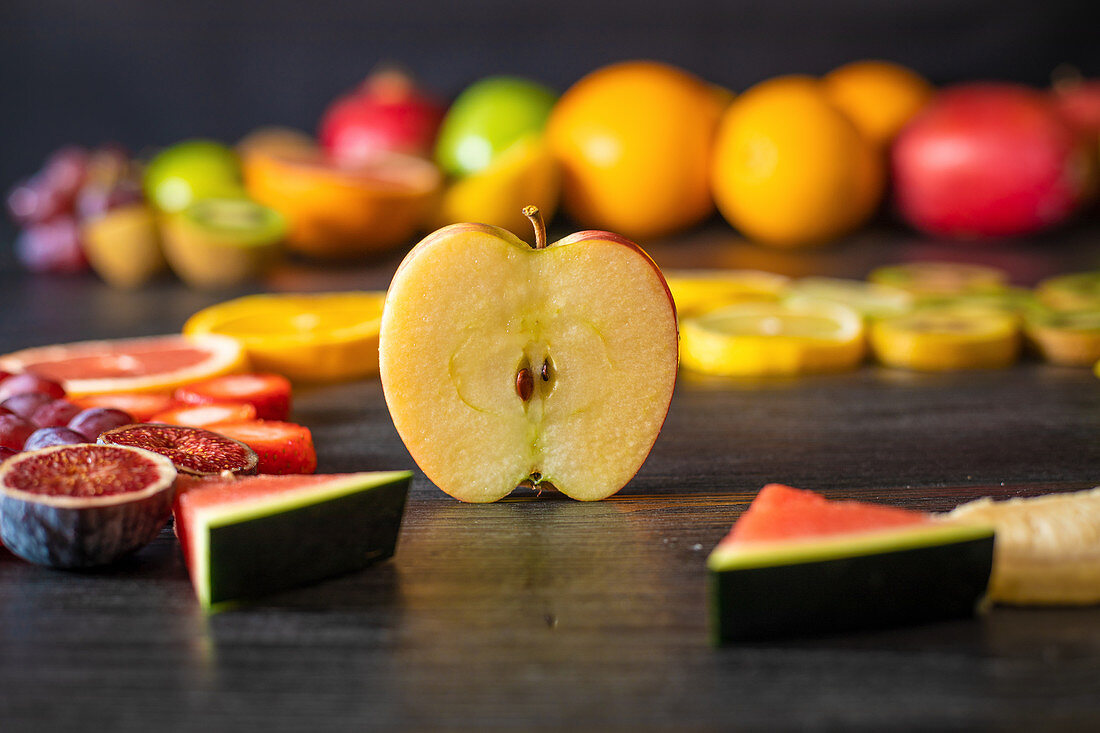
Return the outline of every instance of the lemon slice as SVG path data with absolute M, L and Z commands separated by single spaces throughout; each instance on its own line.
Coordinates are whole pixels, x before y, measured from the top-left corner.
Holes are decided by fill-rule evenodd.
M 1009 604 L 1076 605 L 1100 603 L 1100 487 L 1087 491 L 1054 494 L 995 502 L 987 498 L 964 504 L 945 516 L 949 520 L 983 521 L 994 525 L 996 534 L 993 570 L 990 587 L 990 599 Z
M 912 294 L 900 288 L 892 286 L 855 280 L 820 277 L 807 277 L 795 281 L 791 286 L 785 299 L 787 303 L 796 304 L 809 300 L 833 302 L 853 308 L 865 317 L 872 318 L 896 315 L 909 311 L 913 306 L 915 298 Z
M 224 302 L 199 311 L 186 322 L 183 331 L 187 335 L 212 333 L 230 336 L 242 343 L 255 370 L 278 372 L 293 380 L 312 381 L 338 381 L 370 376 L 378 372 L 378 341 L 380 322 L 385 296 L 385 292 L 357 291 L 319 294 L 254 295 Z
M 944 262 L 915 262 L 877 268 L 868 275 L 868 280 L 875 283 L 901 288 L 917 296 L 951 295 L 998 290 L 1008 286 L 1008 274 L 1000 269 L 978 265 Z
M 790 280 L 786 276 L 759 270 L 669 270 L 664 272 L 665 278 L 676 305 L 678 315 L 682 318 L 735 303 L 764 302 L 777 300 L 784 291 Z
M 929 371 L 999 368 L 1011 365 L 1018 358 L 1020 347 L 1018 316 L 997 309 L 967 306 L 941 306 L 920 308 L 908 314 L 877 320 L 871 324 L 870 339 L 873 352 L 879 361 L 890 366 Z
M 1057 276 L 1040 282 L 1036 290 L 1039 300 L 1049 308 L 1065 310 L 1100 308 L 1100 270 Z
M 859 364 L 865 353 L 863 318 L 851 308 L 833 303 L 806 301 L 800 304 L 768 303 L 735 304 L 685 319 L 681 331 L 681 361 L 686 368 L 703 373 L 728 376 L 790 375 L 853 369 Z
M 1053 311 L 1042 309 L 1035 309 L 1029 312 L 1024 322 L 1026 334 L 1030 342 L 1046 360 L 1056 364 L 1068 366 L 1089 366 L 1100 361 L 1100 307 L 1077 311 Z

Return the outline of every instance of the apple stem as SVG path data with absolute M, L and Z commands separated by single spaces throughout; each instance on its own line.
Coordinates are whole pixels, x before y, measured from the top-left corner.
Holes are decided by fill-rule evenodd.
M 541 214 L 537 206 L 531 205 L 523 207 L 522 212 L 532 223 L 535 234 L 535 249 L 543 249 L 547 246 L 545 224 Z

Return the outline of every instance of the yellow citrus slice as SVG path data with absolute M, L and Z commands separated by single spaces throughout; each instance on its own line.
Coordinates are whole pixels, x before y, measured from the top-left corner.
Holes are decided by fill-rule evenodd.
M 833 303 L 808 301 L 801 304 L 767 303 L 735 304 L 685 319 L 681 329 L 681 362 L 686 368 L 703 373 L 728 376 L 789 375 L 854 369 L 863 358 L 865 350 L 863 320 L 860 314 L 848 307 Z
M 996 502 L 986 498 L 962 505 L 945 516 L 950 520 L 984 521 L 994 525 L 996 534 L 990 596 L 995 601 L 1012 604 L 1059 605 L 1079 605 L 1100 603 L 1100 487 L 1087 491 L 1055 494 Z
M 1029 341 L 1047 361 L 1064 366 L 1090 366 L 1100 360 L 1100 307 L 1077 311 L 1055 311 L 1036 309 L 1028 313 L 1024 321 L 1025 331 Z
M 759 270 L 716 270 L 669 270 L 664 272 L 665 278 L 676 305 L 678 317 L 682 318 L 736 303 L 776 301 L 784 291 L 789 281 L 786 276 Z
M 1039 300 L 1049 308 L 1069 310 L 1092 308 L 1100 308 L 1100 270 L 1094 271 L 1075 273 L 1050 278 L 1039 283 L 1036 290 Z
M 308 381 L 335 381 L 353 379 L 376 374 L 378 369 L 378 337 L 385 292 L 361 291 L 317 294 L 278 294 L 247 296 L 212 306 L 196 313 L 185 323 L 184 334 L 221 334 L 233 337 L 242 343 L 255 369 L 280 373 L 293 380 Z
M 875 283 L 897 287 L 908 291 L 917 296 L 951 295 L 998 290 L 1008 285 L 1008 274 L 1000 269 L 978 265 L 946 262 L 934 262 L 928 261 L 885 266 L 875 269 L 868 276 L 868 280 Z
M 870 325 L 870 343 L 878 361 L 890 366 L 929 371 L 945 371 L 996 368 L 1012 365 L 1018 357 L 1020 348 L 1018 316 L 995 309 L 976 307 L 943 306 L 920 308 L 910 313 L 877 320 Z
M 786 303 L 799 303 L 811 300 L 833 302 L 850 307 L 869 319 L 902 314 L 912 309 L 914 302 L 914 295 L 902 289 L 892 286 L 847 279 L 820 277 L 807 277 L 795 281 L 789 288 Z
M 61 383 L 69 396 L 76 397 L 85 395 L 109 393 L 169 391 L 183 384 L 246 369 L 247 359 L 239 342 L 226 336 L 212 335 L 179 336 L 168 335 L 142 338 L 80 342 L 31 348 L 0 356 L 0 369 L 15 372 L 27 370 Z

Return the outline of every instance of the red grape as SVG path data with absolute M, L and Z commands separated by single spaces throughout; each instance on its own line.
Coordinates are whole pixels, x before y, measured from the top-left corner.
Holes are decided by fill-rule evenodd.
M 89 184 L 84 187 L 78 196 L 75 205 L 78 218 L 83 221 L 101 216 L 114 209 L 144 201 L 144 194 L 139 183 L 131 179 L 123 179 L 110 185 Z
M 90 442 L 84 435 L 66 427 L 44 427 L 36 430 L 28 437 L 22 449 L 29 451 L 57 445 L 68 445 Z
M 0 402 L 0 406 L 12 413 L 31 421 L 35 410 L 47 403 L 54 401 L 53 396 L 40 392 L 23 392 L 7 398 Z
M 70 206 L 85 181 L 88 170 L 89 156 L 86 150 L 77 146 L 66 146 L 53 153 L 47 161 L 41 172 L 46 182 L 57 192 L 58 196 Z
M 63 215 L 46 222 L 29 226 L 20 233 L 15 244 L 17 257 L 27 269 L 33 272 L 73 274 L 85 271 L 88 265 L 80 240 L 80 233 L 76 222 L 71 216 Z
M 8 209 L 12 219 L 20 226 L 43 223 L 63 213 L 67 207 L 67 203 L 55 188 L 41 175 L 36 175 L 17 184 L 9 193 L 7 200 Z
M 65 391 L 62 385 L 57 382 L 44 378 L 29 372 L 13 375 L 0 381 L 0 403 L 13 395 L 32 392 L 45 394 L 55 399 L 59 399 L 65 396 Z
M 79 413 L 69 421 L 68 427 L 82 434 L 91 441 L 95 441 L 101 433 L 114 428 L 134 423 L 133 417 L 127 412 L 113 408 L 89 408 Z
M 0 446 L 6 447 L 16 451 L 20 451 L 26 441 L 35 429 L 30 422 L 14 414 L 2 414 L 0 418 Z
M 71 419 L 80 412 L 82 408 L 65 400 L 53 400 L 37 407 L 29 417 L 32 423 L 39 427 L 65 427 Z

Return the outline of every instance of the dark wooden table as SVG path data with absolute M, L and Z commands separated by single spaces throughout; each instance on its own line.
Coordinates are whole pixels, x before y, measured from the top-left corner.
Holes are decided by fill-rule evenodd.
M 1100 730 L 1100 609 L 996 609 L 983 618 L 897 630 L 714 648 L 708 646 L 704 610 L 704 558 L 764 482 L 779 481 L 843 496 L 939 511 L 986 493 L 1002 496 L 1089 487 L 1100 482 L 1100 382 L 1087 371 L 1026 362 L 1007 371 L 936 375 L 914 374 L 869 366 L 850 374 L 767 381 L 681 378 L 663 433 L 637 479 L 609 501 L 585 504 L 548 496 L 519 496 L 486 507 L 457 504 L 417 474 L 395 559 L 364 572 L 266 599 L 249 607 L 208 617 L 197 608 L 175 540 L 169 532 L 128 561 L 106 570 L 78 574 L 38 568 L 0 551 L 0 731 L 310 731 L 380 729 L 714 730 L 784 728 Z M 807 253 L 775 252 L 740 242 L 715 223 L 677 241 L 652 244 L 650 251 L 663 266 L 758 267 L 793 274 L 863 275 L 876 264 L 911 258 L 963 258 L 1005 266 L 1024 285 L 1058 271 L 1100 266 L 1100 230 L 1084 227 L 1011 247 L 960 249 L 875 230 L 832 249 Z M 196 294 L 168 281 L 135 293 L 113 292 L 92 278 L 31 278 L 9 264 L 0 269 L 0 352 L 48 342 L 176 331 L 191 312 L 231 294 Z M 322 471 L 412 468 L 374 381 L 299 389 L 294 417 L 314 429 Z M 371 265 L 331 270 L 286 266 L 263 285 L 272 291 L 385 287 L 398 258 Z

